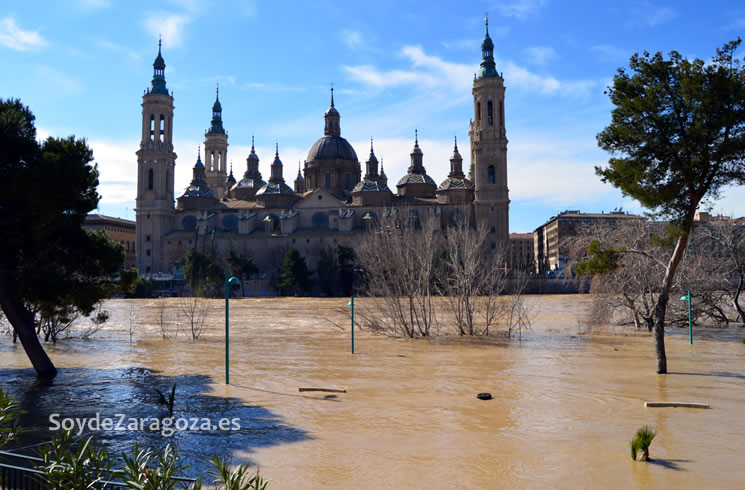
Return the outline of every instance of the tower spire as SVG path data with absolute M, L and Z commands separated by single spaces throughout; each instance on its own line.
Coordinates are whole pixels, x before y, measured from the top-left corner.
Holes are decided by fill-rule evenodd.
M 485 37 L 481 45 L 482 51 L 482 60 L 480 64 L 480 68 L 478 78 L 487 78 L 498 77 L 499 75 L 497 71 L 493 55 L 494 45 L 488 33 L 488 15 L 485 19 Z
M 330 107 L 333 108 L 334 108 L 334 93 L 333 82 L 331 85 L 331 100 Z
M 329 109 L 325 112 L 325 123 L 324 136 L 332 136 L 336 137 L 340 136 L 340 115 L 335 107 L 334 98 L 334 89 L 332 83 L 331 92 L 331 98 L 330 105 Z
M 161 94 L 168 95 L 165 78 L 165 63 L 161 53 L 162 39 L 159 39 L 158 44 L 158 54 L 155 59 L 153 64 L 154 72 L 150 90 L 149 93 L 154 94 Z
M 221 104 L 219 100 L 219 83 L 216 88 L 216 99 L 213 105 L 212 111 L 213 113 L 210 128 L 208 133 L 216 133 L 225 134 L 225 131 L 223 125 L 221 113 L 222 113 L 222 108 Z

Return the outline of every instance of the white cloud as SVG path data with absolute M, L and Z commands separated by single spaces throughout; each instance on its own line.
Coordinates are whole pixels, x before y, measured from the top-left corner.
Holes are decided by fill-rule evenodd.
M 252 90 L 257 90 L 274 93 L 279 92 L 302 92 L 306 90 L 306 88 L 302 87 L 286 85 L 281 83 L 273 82 L 246 82 L 240 87 L 242 88 Z
M 50 86 L 55 88 L 60 93 L 75 93 L 79 92 L 83 89 L 83 85 L 81 81 L 55 69 L 48 66 L 41 66 L 37 68 L 37 75 L 46 82 Z
M 628 61 L 631 54 L 625 50 L 615 46 L 607 44 L 602 45 L 597 45 L 590 47 L 590 50 L 598 55 L 598 58 L 602 61 Z
M 400 52 L 402 56 L 410 61 L 412 66 L 412 70 L 399 70 L 381 71 L 372 65 L 344 66 L 344 70 L 355 80 L 375 90 L 410 85 L 428 89 L 441 91 L 443 95 L 457 94 L 461 96 L 470 92 L 473 76 L 473 67 L 470 65 L 448 62 L 439 57 L 427 54 L 420 46 L 404 46 Z M 561 81 L 553 77 L 538 75 L 510 61 L 497 60 L 497 66 L 503 66 L 505 77 L 511 85 L 520 90 L 528 90 L 542 95 L 570 97 L 586 97 L 597 82 L 592 80 L 579 80 Z
M 136 52 L 130 49 L 121 46 L 109 41 L 103 40 L 99 40 L 98 43 L 101 46 L 109 50 L 126 55 L 130 60 L 138 63 L 142 61 L 142 56 Z
M 548 46 L 533 46 L 527 48 L 524 50 L 529 60 L 533 63 L 539 65 L 543 65 L 559 57 L 556 52 L 552 47 Z
M 677 12 L 672 9 L 668 8 L 662 8 L 657 10 L 650 15 L 647 20 L 648 25 L 653 26 L 666 22 L 673 19 L 677 17 Z
M 181 45 L 184 40 L 184 32 L 187 25 L 192 21 L 191 17 L 185 14 L 169 14 L 160 12 L 158 13 L 152 13 L 148 14 L 145 20 L 145 28 L 153 37 L 157 36 L 161 36 L 165 44 L 170 47 L 176 47 Z
M 111 6 L 110 0 L 79 0 L 79 4 L 82 8 L 87 9 L 94 9 L 107 8 Z
M 13 17 L 6 17 L 0 20 L 0 45 L 4 46 L 10 49 L 21 51 L 28 51 L 45 47 L 48 43 L 45 38 L 41 36 L 38 31 L 27 31 L 20 28 Z
M 526 19 L 538 11 L 546 5 L 546 0 L 515 0 L 507 2 L 501 2 L 496 7 L 497 10 L 502 16 L 513 17 L 520 19 Z
M 340 36 L 342 42 L 352 49 L 357 49 L 363 46 L 362 36 L 360 32 L 352 30 L 345 29 L 341 31 Z
M 659 7 L 649 2 L 641 2 L 632 6 L 631 11 L 631 25 L 640 26 L 654 27 L 674 19 L 678 16 L 678 12 L 671 8 L 667 7 Z

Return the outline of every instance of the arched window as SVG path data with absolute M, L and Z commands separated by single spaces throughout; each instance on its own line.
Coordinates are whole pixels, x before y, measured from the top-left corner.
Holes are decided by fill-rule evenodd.
M 491 126 L 493 125 L 493 108 L 492 101 L 488 101 L 487 107 L 488 117 L 488 125 Z
M 477 102 L 476 117 L 476 121 L 479 122 L 480 122 L 481 118 L 481 111 L 480 102 Z
M 504 128 L 504 108 L 503 103 L 501 100 L 499 103 L 500 128 Z
M 214 152 L 211 152 L 210 156 L 209 169 L 210 170 L 212 171 L 215 170 L 214 166 L 215 156 Z
M 154 186 L 154 171 L 152 168 L 148 170 L 148 190 L 153 190 Z
M 350 174 L 346 174 L 345 178 L 346 184 L 346 188 L 350 188 L 351 186 L 351 176 Z
M 160 117 L 160 129 L 158 141 L 163 141 L 165 140 L 164 136 L 165 132 L 165 118 L 162 114 Z
M 491 184 L 495 184 L 495 170 L 493 165 L 488 166 L 488 183 Z
M 154 140 L 155 126 L 155 120 L 154 115 L 151 115 L 150 122 L 150 136 L 149 136 L 151 141 Z
M 329 173 L 325 174 L 325 186 L 326 188 L 330 188 L 331 186 L 331 174 L 327 174 Z

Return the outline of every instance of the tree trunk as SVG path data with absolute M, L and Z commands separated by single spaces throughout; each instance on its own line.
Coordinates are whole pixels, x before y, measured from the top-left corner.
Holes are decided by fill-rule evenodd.
M 669 299 L 669 295 L 673 282 L 674 276 L 686 249 L 692 223 L 693 215 L 690 216 L 682 236 L 678 239 L 672 256 L 670 260 L 664 277 L 662 290 L 659 295 L 655 307 L 655 318 L 653 331 L 654 333 L 657 362 L 657 374 L 667 374 L 667 365 L 664 341 L 664 334 L 666 309 Z
M 744 283 L 743 275 L 741 273 L 737 290 L 734 295 L 733 300 L 733 305 L 735 309 L 738 313 L 740 320 L 745 325 L 745 312 L 739 303 L 740 294 L 743 289 Z
M 36 333 L 33 316 L 26 308 L 9 285 L 4 271 L 0 270 L 0 306 L 14 330 L 35 370 L 40 378 L 53 378 L 56 374 L 56 368 L 44 350 Z

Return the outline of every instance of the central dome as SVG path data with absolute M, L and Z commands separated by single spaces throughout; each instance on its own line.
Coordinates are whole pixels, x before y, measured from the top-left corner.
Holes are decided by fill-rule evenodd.
M 317 141 L 310 150 L 306 161 L 310 162 L 318 160 L 346 160 L 354 162 L 358 161 L 356 153 L 354 149 L 346 139 L 340 136 L 324 136 Z

